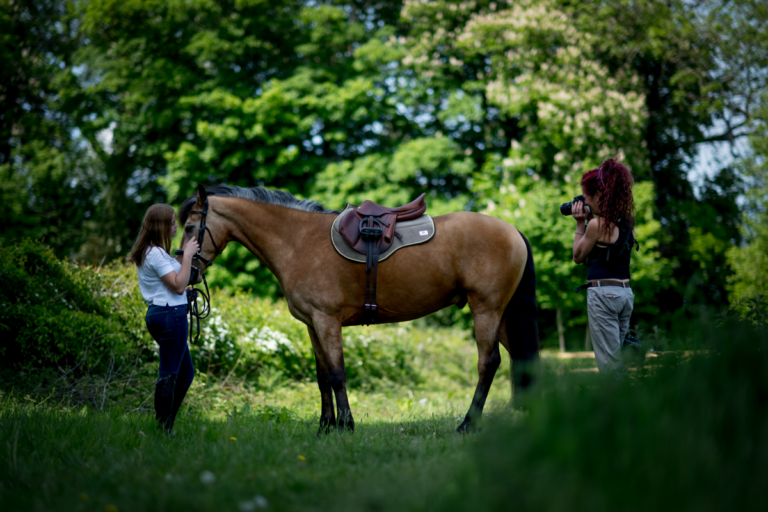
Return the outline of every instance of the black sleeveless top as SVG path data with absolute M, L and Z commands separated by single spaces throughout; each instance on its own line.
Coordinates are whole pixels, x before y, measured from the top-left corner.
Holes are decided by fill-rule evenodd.
M 588 268 L 587 273 L 587 281 L 610 279 L 630 279 L 630 259 L 632 246 L 636 245 L 639 251 L 639 246 L 632 233 L 632 226 L 620 219 L 617 223 L 619 230 L 619 236 L 615 243 L 608 244 L 597 242 L 587 257 L 586 264 Z

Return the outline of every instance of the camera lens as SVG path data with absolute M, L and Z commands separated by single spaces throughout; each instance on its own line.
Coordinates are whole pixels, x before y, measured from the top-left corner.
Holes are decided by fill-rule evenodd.
M 573 211 L 573 204 L 577 202 L 585 202 L 585 199 L 583 195 L 580 195 L 575 197 L 573 201 L 565 203 L 560 206 L 560 210 L 561 214 L 565 216 L 569 216 L 573 214 L 572 209 Z M 584 210 L 587 214 L 591 212 L 590 208 L 585 204 L 584 206 Z

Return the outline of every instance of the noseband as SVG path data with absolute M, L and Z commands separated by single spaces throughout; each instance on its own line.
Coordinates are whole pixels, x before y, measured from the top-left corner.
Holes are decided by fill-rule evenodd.
M 187 290 L 187 295 L 188 303 L 187 308 L 190 318 L 189 341 L 194 344 L 198 341 L 200 334 L 200 320 L 208 317 L 210 313 L 210 293 L 204 273 L 201 273 L 200 268 L 192 265 L 190 271 L 190 276 L 189 285 L 193 287 L 191 290 Z M 207 269 L 214 263 L 204 258 L 201 253 L 206 230 L 214 247 L 217 255 L 223 254 L 218 247 L 210 230 L 206 225 L 207 214 L 209 205 L 206 198 L 203 210 L 191 211 L 187 214 L 201 214 L 201 219 L 200 226 L 197 238 L 198 242 L 198 251 L 192 258 L 205 264 Z M 205 288 L 205 292 L 194 287 L 195 282 L 199 276 L 202 277 Z M 197 328 L 197 332 L 193 341 L 191 327 L 193 320 L 196 321 Z M 197 298 L 202 298 L 203 305 L 202 310 L 199 309 Z M 183 250 L 178 250 L 174 253 L 178 255 L 183 255 Z
M 203 210 L 190 211 L 189 214 L 201 214 L 201 219 L 200 226 L 197 238 L 199 246 L 197 253 L 192 257 L 204 263 L 206 267 L 210 266 L 214 263 L 202 257 L 201 251 L 202 251 L 205 233 L 207 231 L 214 246 L 217 255 L 223 254 L 218 247 L 210 230 L 206 225 L 206 222 L 209 204 L 206 198 L 203 209 Z

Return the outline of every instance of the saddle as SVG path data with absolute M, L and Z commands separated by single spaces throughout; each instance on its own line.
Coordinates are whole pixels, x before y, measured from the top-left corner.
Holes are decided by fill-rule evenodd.
M 349 208 L 338 220 L 338 228 L 345 241 L 356 251 L 365 255 L 366 269 L 366 297 L 364 305 L 363 323 L 367 325 L 375 322 L 378 312 L 378 306 L 376 302 L 376 287 L 379 255 L 390 248 L 395 238 L 402 239 L 402 235 L 395 230 L 398 222 L 413 220 L 423 216 L 426 211 L 425 193 L 406 205 L 394 208 L 388 208 L 367 200 L 358 206 Z

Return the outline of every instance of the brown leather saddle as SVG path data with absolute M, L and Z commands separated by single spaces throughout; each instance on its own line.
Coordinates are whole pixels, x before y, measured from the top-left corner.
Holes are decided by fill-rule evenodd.
M 357 207 L 351 208 L 339 222 L 339 230 L 348 244 L 358 252 L 366 255 L 366 296 L 364 307 L 363 324 L 367 325 L 375 322 L 378 312 L 378 306 L 376 302 L 376 286 L 379 254 L 390 247 L 395 237 L 402 238 L 396 229 L 398 221 L 405 221 L 415 219 L 422 216 L 427 210 L 424 193 L 415 200 L 405 205 L 394 208 L 387 208 L 367 200 Z

